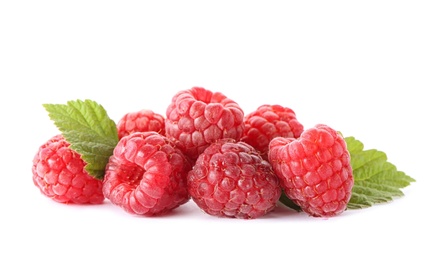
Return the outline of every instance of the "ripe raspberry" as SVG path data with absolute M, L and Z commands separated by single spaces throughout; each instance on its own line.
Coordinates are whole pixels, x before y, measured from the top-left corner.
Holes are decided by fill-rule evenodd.
M 130 112 L 126 114 L 121 118 L 117 124 L 118 134 L 119 139 L 134 132 L 138 132 L 153 131 L 157 132 L 163 135 L 165 134 L 165 120 L 163 116 L 154 112 L 151 110 L 144 109 L 139 111 L 134 112 Z
M 304 129 L 303 125 L 296 119 L 296 114 L 292 109 L 278 105 L 263 104 L 254 111 L 246 115 L 244 119 L 245 127 L 243 136 L 241 140 L 249 144 L 259 151 L 264 159 L 267 159 L 267 154 L 270 141 L 275 137 L 286 137 L 297 138 L 300 136 Z
M 175 148 L 169 140 L 164 136 L 155 132 L 136 132 L 121 138 L 113 152 L 106 167 L 106 172 L 104 177 L 103 190 L 104 195 L 115 205 L 122 207 L 125 211 L 133 214 L 149 216 L 163 214 L 183 204 L 189 200 L 189 197 L 186 185 L 186 176 L 191 167 L 187 159 L 179 149 Z
M 33 159 L 32 171 L 34 184 L 40 189 L 41 193 L 57 202 L 63 203 L 86 204 L 100 204 L 105 200 L 102 191 L 102 181 L 91 177 L 84 168 L 86 164 L 78 153 L 71 149 L 69 144 L 62 135 L 56 135 L 40 146 L 36 154 Z
M 284 190 L 285 194 L 305 212 L 312 216 L 319 217 L 330 217 L 339 214 L 345 210 L 351 196 L 351 192 L 353 185 L 353 179 L 352 170 L 350 162 L 350 156 L 343 138 L 340 134 L 333 129 L 325 125 L 319 124 L 312 128 L 305 130 L 298 139 L 278 137 L 274 138 L 270 143 L 268 157 L 271 164 L 275 172 L 281 180 L 281 185 Z
M 171 104 L 167 107 L 166 128 L 166 136 L 176 141 L 182 150 L 190 159 L 195 160 L 201 152 L 213 142 L 219 139 L 226 138 L 231 138 L 238 141 L 242 136 L 244 127 L 243 119 L 244 115 L 243 111 L 238 104 L 219 92 L 212 92 L 201 87 L 194 87 L 192 88 L 178 92 L 172 99 Z
M 274 173 L 269 163 L 261 158 L 257 151 L 251 146 L 243 142 L 236 142 L 231 139 L 222 139 L 211 144 L 198 158 L 193 168 L 188 175 L 188 190 L 194 202 L 204 211 L 210 215 L 224 217 L 231 217 L 247 219 L 253 219 L 264 215 L 274 209 L 281 194 L 281 190 L 277 176 Z

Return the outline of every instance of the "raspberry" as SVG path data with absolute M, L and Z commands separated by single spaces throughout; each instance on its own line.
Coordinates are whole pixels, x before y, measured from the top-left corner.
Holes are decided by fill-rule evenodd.
M 318 124 L 315 127 L 305 130 L 298 139 L 277 137 L 272 140 L 269 145 L 269 149 L 268 158 L 275 172 L 281 180 L 281 185 L 284 190 L 285 194 L 305 212 L 312 216 L 319 217 L 330 217 L 339 214 L 345 210 L 351 196 L 351 192 L 353 185 L 353 178 L 349 152 L 348 152 L 345 141 L 341 135 L 333 129 L 326 125 Z
M 191 167 L 187 159 L 179 149 L 173 146 L 168 138 L 156 132 L 136 132 L 122 138 L 114 149 L 113 154 L 110 158 L 106 166 L 106 172 L 104 177 L 103 190 L 104 195 L 115 205 L 119 206 L 127 212 L 138 215 L 150 216 L 155 215 L 160 215 L 180 206 L 189 200 L 189 197 L 186 185 L 186 176 Z
M 34 184 L 40 189 L 41 193 L 57 202 L 63 203 L 86 204 L 100 204 L 105 200 L 102 191 L 102 181 L 91 177 L 84 168 L 86 164 L 78 153 L 71 149 L 69 144 L 62 135 L 56 135 L 40 146 L 36 154 L 33 159 L 32 171 Z
M 253 146 L 256 150 L 260 152 L 263 158 L 267 160 L 267 154 L 270 141 L 275 137 L 287 137 L 298 138 L 304 129 L 303 125 L 296 119 L 296 114 L 292 109 L 278 105 L 263 104 L 254 111 L 246 115 L 244 119 L 245 127 L 242 139 L 241 140 Z
M 157 132 L 163 135 L 165 134 L 165 118 L 161 115 L 153 112 L 152 110 L 143 109 L 135 112 L 130 112 L 126 114 L 121 118 L 117 124 L 118 134 L 119 139 L 134 132 L 138 132 L 153 131 Z
M 237 103 L 219 92 L 212 92 L 201 87 L 191 87 L 193 88 L 178 92 L 173 98 L 166 112 L 166 136 L 177 142 L 182 151 L 192 160 L 196 159 L 201 152 L 213 142 L 219 139 L 228 138 L 238 140 L 242 137 L 244 126 L 243 119 L 244 115 L 243 111 Z
M 202 210 L 210 215 L 222 217 L 230 217 L 246 219 L 253 219 L 264 215 L 274 209 L 282 191 L 280 187 L 278 178 L 274 173 L 268 161 L 262 159 L 258 152 L 251 146 L 243 142 L 236 142 L 231 139 L 221 139 L 213 143 L 200 154 L 193 168 L 188 175 L 188 190 L 193 200 Z

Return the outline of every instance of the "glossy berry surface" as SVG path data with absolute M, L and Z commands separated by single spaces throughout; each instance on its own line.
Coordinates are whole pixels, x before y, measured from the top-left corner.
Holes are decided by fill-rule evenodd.
M 198 158 L 195 165 L 188 175 L 188 189 L 191 196 L 194 201 L 202 210 L 210 215 L 222 217 L 230 217 L 246 219 L 252 219 L 260 217 L 266 214 L 274 209 L 281 194 L 281 190 L 278 178 L 274 173 L 269 163 L 261 158 L 257 151 L 249 145 L 243 142 L 236 142 L 230 139 L 222 139 L 210 145 Z
M 190 159 L 195 160 L 203 150 L 218 139 L 228 138 L 239 140 L 243 134 L 244 124 L 243 120 L 244 114 L 239 105 L 234 101 L 219 92 L 213 92 L 201 87 L 194 87 L 176 93 L 166 111 L 166 136 L 176 141 L 177 144 Z
M 70 148 L 70 144 L 66 141 L 62 135 L 56 135 L 39 147 L 39 148 L 33 159 L 32 170 L 34 184 L 40 189 L 41 193 L 57 202 L 63 203 L 84 204 L 100 204 L 105 200 L 102 192 L 102 181 L 91 177 L 84 168 L 86 164 L 82 159 L 80 155 Z
M 321 217 L 330 217 L 342 213 L 346 208 L 350 198 L 353 185 L 353 179 L 352 170 L 350 162 L 350 156 L 343 138 L 340 134 L 330 127 L 326 125 L 319 124 L 312 128 L 305 130 L 298 139 L 277 137 L 270 142 L 268 158 L 273 167 L 274 171 L 280 179 L 282 187 L 286 195 L 305 212 L 312 216 Z
M 265 104 L 260 106 L 254 111 L 246 115 L 244 119 L 245 127 L 243 136 L 241 140 L 251 145 L 261 153 L 262 157 L 266 159 L 270 141 L 275 137 L 286 137 L 297 138 L 300 136 L 304 129 L 303 125 L 297 120 L 295 112 L 292 109 L 278 105 L 273 105 Z
M 180 150 L 173 146 L 171 142 L 164 136 L 155 132 L 136 132 L 122 138 L 115 148 L 106 167 L 106 172 L 104 177 L 103 190 L 104 195 L 114 204 L 123 208 L 126 212 L 138 215 L 150 216 L 163 214 L 176 208 L 188 201 L 189 197 L 186 185 L 186 176 L 191 167 L 187 159 Z
M 135 132 L 155 131 L 163 135 L 165 134 L 165 118 L 161 115 L 150 110 L 146 109 L 144 109 L 134 112 L 130 112 L 126 114 L 118 121 L 117 126 L 119 140 L 120 139 L 125 136 Z

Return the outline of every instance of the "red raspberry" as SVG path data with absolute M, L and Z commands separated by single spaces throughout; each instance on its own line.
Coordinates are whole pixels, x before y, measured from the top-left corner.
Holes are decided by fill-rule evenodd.
M 136 132 L 121 138 L 113 152 L 106 167 L 106 172 L 104 178 L 103 193 L 113 204 L 122 207 L 125 211 L 133 214 L 149 216 L 163 214 L 183 204 L 189 200 L 189 197 L 186 185 L 186 176 L 191 167 L 187 159 L 179 149 L 175 148 L 169 140 L 164 136 L 155 132 Z
M 183 151 L 190 159 L 195 160 L 201 152 L 213 142 L 219 139 L 226 138 L 231 138 L 238 141 L 242 136 L 244 127 L 243 119 L 244 115 L 243 111 L 237 103 L 230 99 L 220 92 L 212 92 L 201 87 L 194 87 L 192 88 L 178 92 L 172 99 L 171 104 L 167 107 L 166 128 L 166 136 L 176 141 Z
M 284 190 L 285 194 L 305 212 L 312 216 L 319 217 L 330 217 L 339 214 L 345 210 L 349 201 L 353 184 L 352 168 L 350 162 L 350 156 L 346 146 L 346 143 L 341 135 L 333 129 L 325 125 L 319 124 L 312 128 L 305 130 L 298 139 L 278 137 L 274 138 L 270 143 L 268 157 L 271 164 L 275 172 L 281 180 L 281 185 Z
M 69 144 L 62 135 L 56 135 L 40 146 L 36 154 L 33 159 L 32 171 L 34 184 L 40 189 L 41 193 L 57 202 L 63 203 L 86 204 L 100 204 L 105 200 L 102 191 L 102 181 L 91 177 L 84 168 L 86 164 L 78 153 L 71 149 Z
M 204 152 L 200 154 L 193 168 L 188 175 L 188 190 L 194 202 L 204 211 L 210 215 L 224 217 L 232 217 L 246 219 L 253 219 L 264 215 L 274 209 L 281 194 L 281 190 L 277 176 L 274 173 L 268 161 L 262 159 L 258 152 L 251 146 L 243 142 L 236 142 L 231 139 L 222 139 L 211 144 Z
M 162 115 L 155 113 L 151 110 L 144 109 L 139 111 L 134 112 L 130 112 L 126 114 L 121 118 L 117 124 L 118 133 L 119 139 L 134 132 L 138 132 L 153 131 L 157 132 L 163 135 L 165 134 L 165 119 Z
M 263 158 L 267 160 L 267 154 L 270 141 L 275 137 L 288 137 L 297 138 L 300 136 L 304 129 L 303 125 L 296 119 L 296 114 L 292 109 L 278 105 L 263 104 L 254 111 L 246 115 L 244 119 L 245 127 L 243 136 L 241 140 L 253 146 L 256 150 L 260 152 Z

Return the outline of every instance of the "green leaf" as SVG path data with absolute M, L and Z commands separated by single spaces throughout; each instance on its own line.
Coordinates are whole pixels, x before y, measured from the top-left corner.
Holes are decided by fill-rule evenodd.
M 91 100 L 78 100 L 74 101 L 68 101 L 67 104 L 42 104 L 48 112 L 50 118 L 61 132 L 64 137 L 71 145 L 70 147 L 82 156 L 82 158 L 87 164 L 85 168 L 90 175 L 98 179 L 103 179 L 105 171 L 105 167 L 118 141 L 118 135 L 116 125 L 114 121 L 110 119 L 105 109 L 99 104 Z
M 298 212 L 302 211 L 301 210 L 300 206 L 299 206 L 293 202 L 290 198 L 288 198 L 284 192 L 285 191 L 283 191 L 279 200 L 282 204 Z
M 348 209 L 357 209 L 369 207 L 375 204 L 387 202 L 404 195 L 401 189 L 409 186 L 412 182 L 416 182 L 413 178 L 400 171 L 391 163 L 387 161 L 387 157 L 385 153 L 376 149 L 364 150 L 364 145 L 358 140 L 353 137 L 346 137 L 345 139 L 351 158 L 351 165 L 353 170 L 354 182 L 351 199 L 348 204 Z

